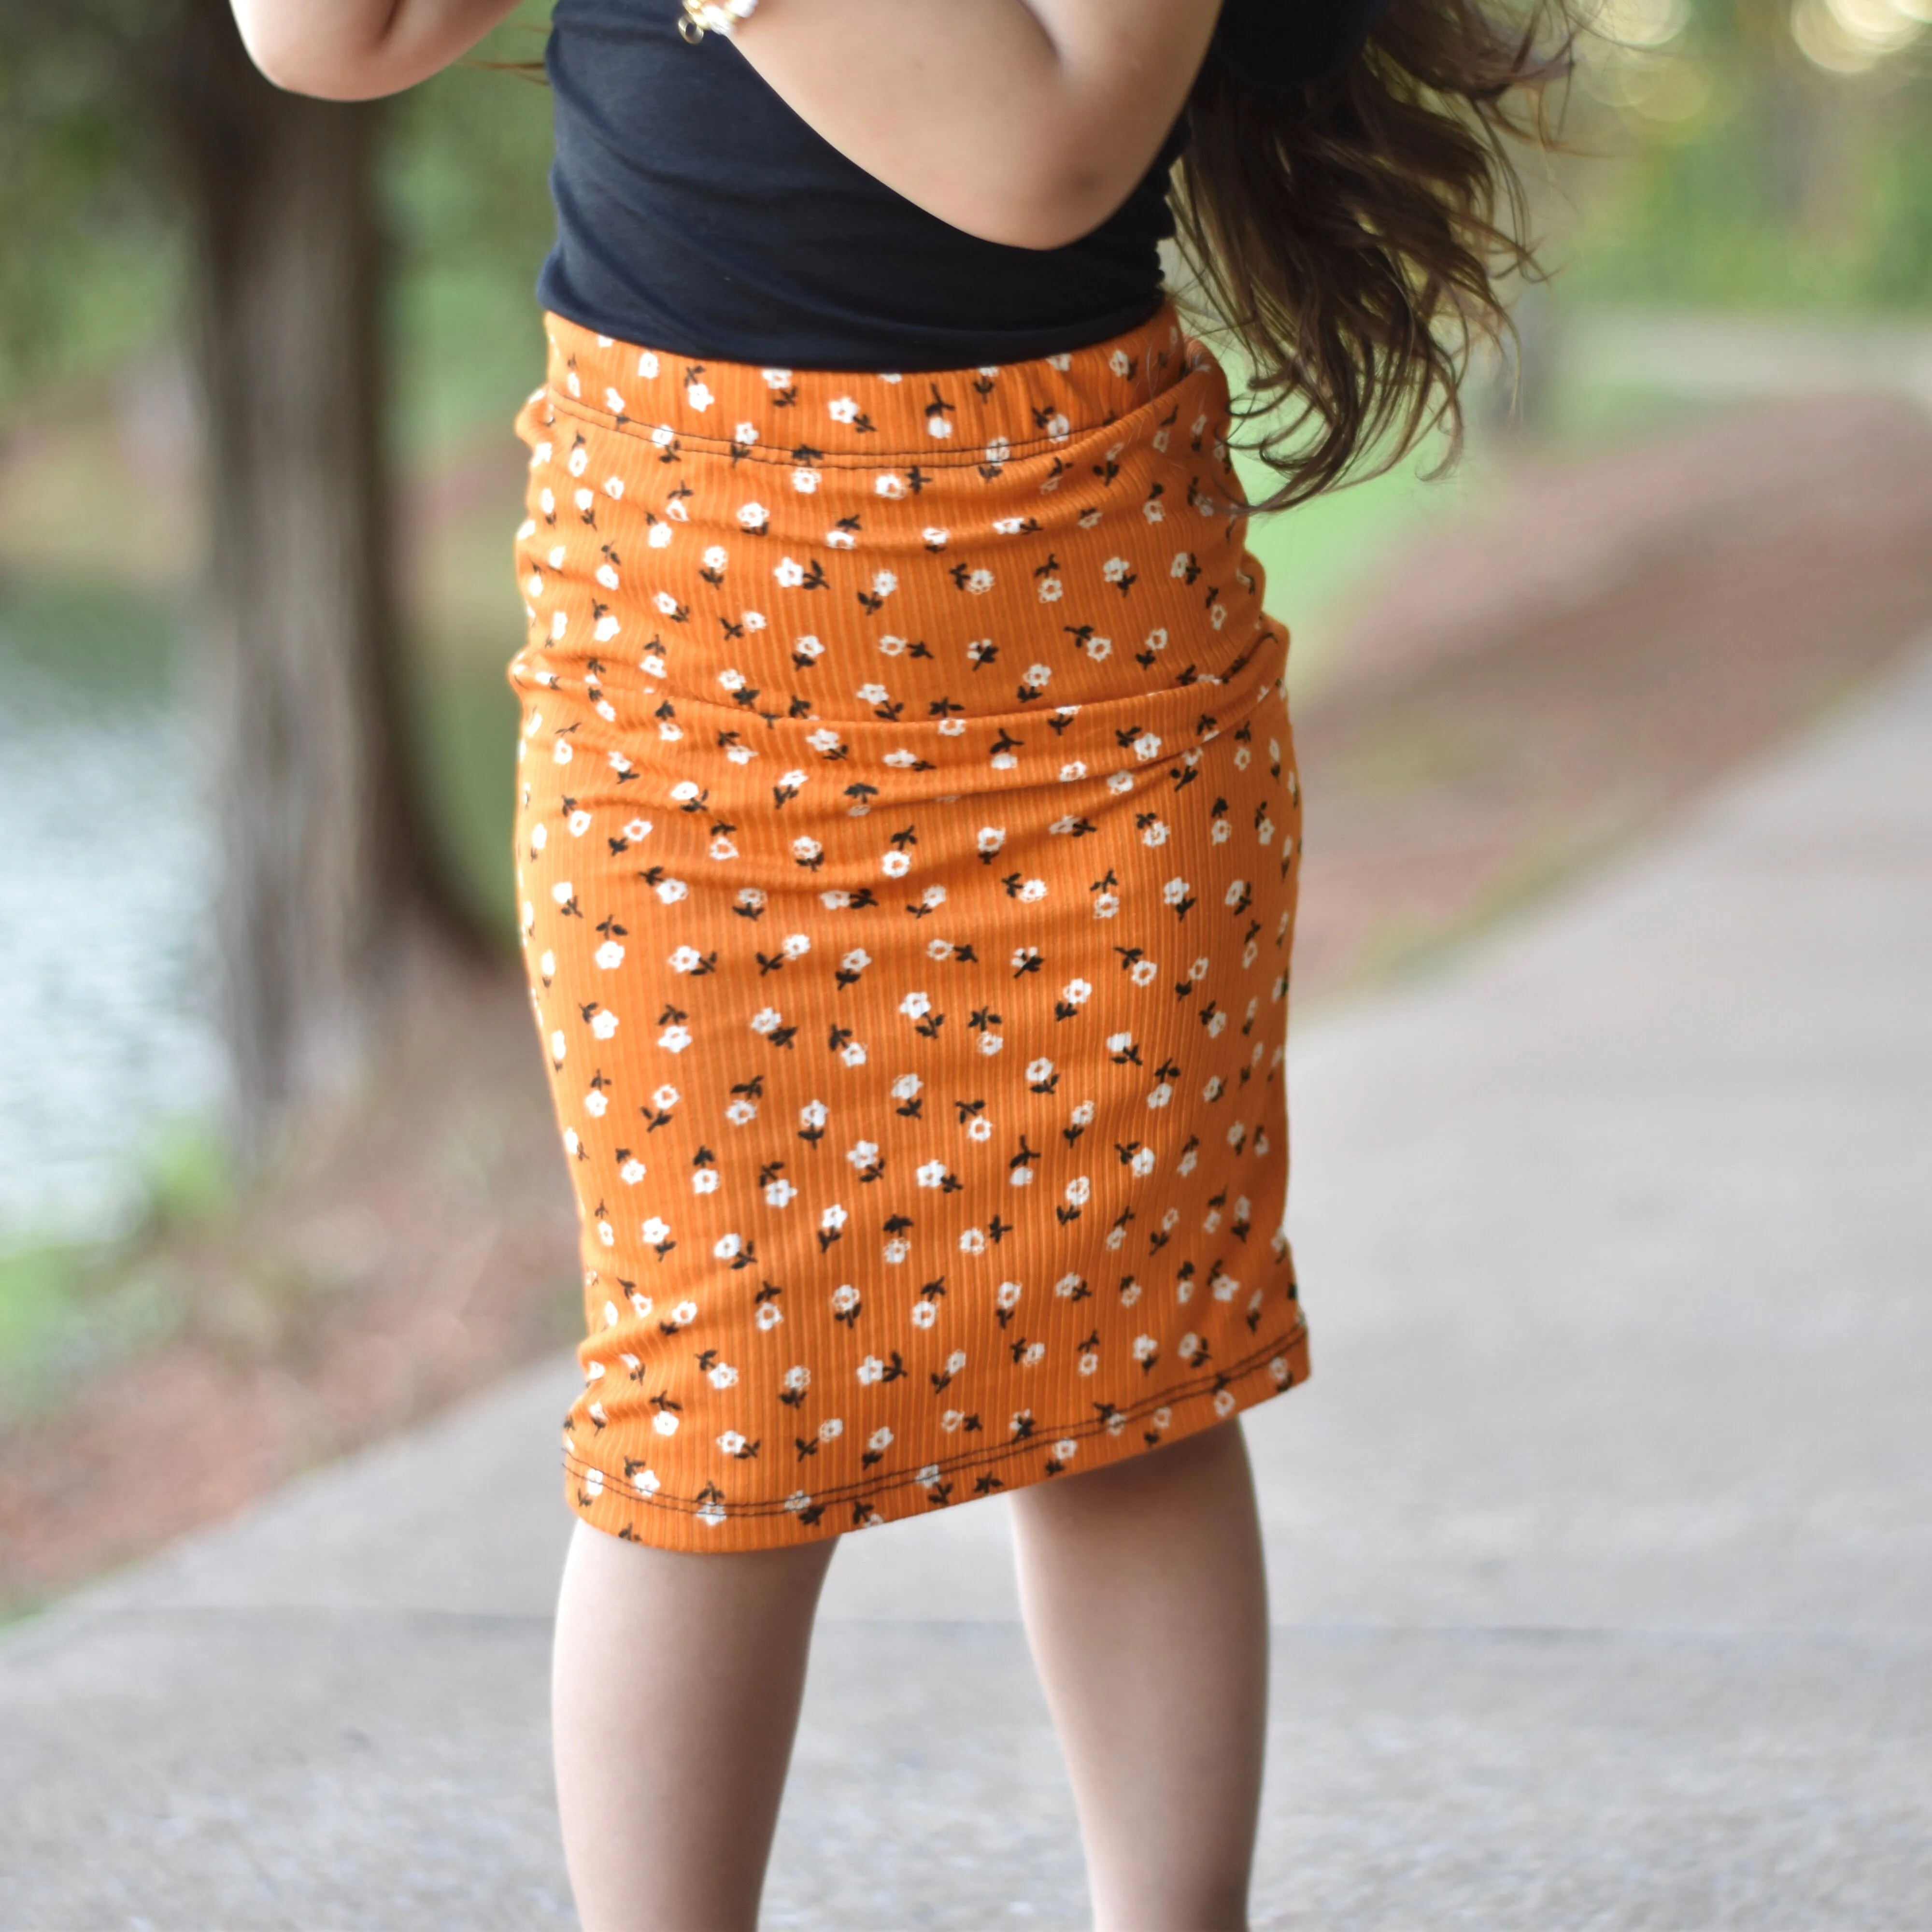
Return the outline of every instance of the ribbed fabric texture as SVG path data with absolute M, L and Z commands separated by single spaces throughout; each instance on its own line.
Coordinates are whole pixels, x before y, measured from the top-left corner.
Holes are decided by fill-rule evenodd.
M 510 669 L 524 708 L 516 856 L 532 994 L 584 1220 L 586 1386 L 565 1432 L 571 1502 L 601 1528 L 678 1550 L 747 1549 L 837 1532 L 1103 1464 L 1209 1425 L 1306 1375 L 1306 1340 L 1282 1218 L 1288 1162 L 1281 1072 L 1300 826 L 1279 628 L 1263 614 L 1260 572 L 1241 548 L 1222 370 L 1165 310 L 1144 327 L 1066 356 L 902 379 L 687 361 L 550 319 L 550 380 L 519 418 L 532 454 L 529 517 L 518 542 L 530 637 Z

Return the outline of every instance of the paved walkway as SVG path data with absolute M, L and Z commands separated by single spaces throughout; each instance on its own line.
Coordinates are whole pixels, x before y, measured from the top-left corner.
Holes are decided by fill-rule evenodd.
M 1274 1746 L 1256 1922 L 1319 1932 L 1590 1928 L 1812 1932 L 1932 1924 L 1932 697 L 1930 656 L 1651 847 L 1405 989 L 1323 1017 L 1297 1037 L 1295 1220 L 1316 1329 L 1316 1380 L 1251 1420 L 1264 1486 L 1278 1629 Z M 548 1790 L 543 1702 L 548 1609 L 566 1526 L 552 1474 L 554 1430 L 572 1376 L 551 1364 L 423 1430 L 297 1486 L 254 1514 L 10 1634 L 0 1647 L 0 1918 L 4 1932 L 541 1928 L 571 1924 Z M 1018 1630 L 999 1503 L 850 1540 L 835 1567 L 767 1922 L 820 1932 L 1082 1923 L 1068 1802 Z

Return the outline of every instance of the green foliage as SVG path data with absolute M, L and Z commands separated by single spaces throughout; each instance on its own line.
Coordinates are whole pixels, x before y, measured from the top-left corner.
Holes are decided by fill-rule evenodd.
M 114 364 L 150 344 L 173 326 L 181 265 L 182 226 L 155 158 L 151 125 L 139 107 L 142 92 L 155 83 L 154 38 L 166 7 L 140 7 L 132 0 L 13 0 L 0 10 L 0 176 L 10 188 L 0 230 L 0 412 L 39 381 Z
M 1586 155 L 1570 172 L 1600 193 L 1558 287 L 1563 300 L 1649 302 L 1684 307 L 1844 311 L 1932 305 L 1932 74 L 1922 54 L 1909 48 L 1860 73 L 1827 72 L 1804 58 L 1790 28 L 1790 9 L 1696 0 L 1684 31 L 1664 48 L 1640 56 L 1588 50 L 1579 87 L 1577 128 L 1585 148 L 1621 153 L 1615 167 Z

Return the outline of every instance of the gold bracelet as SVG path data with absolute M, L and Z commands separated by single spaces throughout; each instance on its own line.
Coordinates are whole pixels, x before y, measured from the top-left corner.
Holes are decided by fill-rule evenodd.
M 709 32 L 729 38 L 735 34 L 738 22 L 752 16 L 759 0 L 682 0 L 682 14 L 676 26 L 680 35 L 688 44 L 697 45 Z

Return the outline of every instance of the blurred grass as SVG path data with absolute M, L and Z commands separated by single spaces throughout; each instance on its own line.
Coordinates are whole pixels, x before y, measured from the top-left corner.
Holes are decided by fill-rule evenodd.
M 134 1226 L 110 1240 L 32 1243 L 0 1251 L 0 1428 L 52 1410 L 70 1399 L 75 1382 L 149 1352 L 179 1334 L 194 1312 L 195 1285 L 162 1250 L 166 1236 L 221 1216 L 236 1202 L 231 1163 L 219 1136 L 208 1122 L 182 1118 L 158 1124 L 146 1136 L 142 1186 L 146 1205 Z

